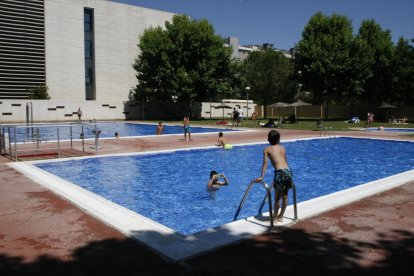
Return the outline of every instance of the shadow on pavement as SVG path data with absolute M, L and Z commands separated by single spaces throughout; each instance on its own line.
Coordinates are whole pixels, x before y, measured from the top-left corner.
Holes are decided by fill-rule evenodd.
M 158 255 L 136 241 L 128 238 L 122 240 L 112 239 L 92 242 L 74 251 L 71 260 L 65 261 L 53 256 L 43 255 L 33 262 L 25 262 L 21 257 L 0 254 L 0 275 L 12 276 L 17 275 L 133 275 L 377 275 L 412 275 L 413 271 L 412 261 L 414 260 L 414 233 L 404 230 L 395 230 L 389 234 L 373 233 L 376 237 L 375 242 L 361 242 L 344 239 L 337 239 L 329 233 L 308 233 L 300 229 L 280 228 L 275 231 L 219 249 L 183 262 L 175 263 L 168 262 Z

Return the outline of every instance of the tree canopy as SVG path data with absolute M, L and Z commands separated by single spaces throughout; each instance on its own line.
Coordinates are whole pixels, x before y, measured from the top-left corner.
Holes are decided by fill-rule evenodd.
M 340 103 L 356 97 L 361 93 L 365 82 L 371 74 L 370 70 L 367 70 L 371 65 L 373 61 L 366 42 L 358 38 L 354 38 L 351 21 L 347 17 L 339 15 L 326 16 L 321 13 L 316 13 L 306 25 L 296 49 L 295 59 L 298 72 L 300 72 L 300 81 L 303 85 L 304 89 L 312 92 L 312 102 L 316 104 L 324 104 L 327 112 L 328 106 L 333 103 Z
M 250 98 L 253 99 L 257 102 L 266 106 L 269 104 L 280 101 L 292 101 L 297 90 L 297 83 L 295 77 L 294 65 L 291 60 L 285 57 L 281 52 L 270 50 L 263 51 L 258 51 L 250 53 L 244 63 L 245 78 L 247 83 L 251 89 Z
M 408 40 L 401 38 L 397 45 L 393 44 L 389 30 L 384 30 L 372 19 L 362 21 L 357 34 L 353 35 L 351 22 L 346 16 L 337 15 L 327 16 L 317 12 L 309 21 L 302 34 L 302 38 L 297 45 L 295 55 L 296 70 L 300 72 L 299 80 L 303 85 L 304 89 L 311 92 L 311 101 L 316 104 L 325 104 L 326 110 L 331 103 L 365 103 L 380 104 L 384 102 L 396 104 L 413 103 L 414 74 L 413 70 L 414 58 L 413 49 Z
M 138 84 L 134 90 L 136 99 L 147 98 L 168 101 L 176 101 L 190 103 L 194 100 L 200 101 L 220 98 L 221 93 L 232 91 L 237 83 L 237 70 L 238 66 L 231 61 L 231 49 L 224 47 L 224 40 L 214 33 L 214 29 L 207 20 L 191 20 L 187 15 L 175 15 L 171 22 L 165 22 L 165 28 L 157 27 L 146 29 L 140 38 L 139 47 L 141 51 L 133 66 L 137 72 Z

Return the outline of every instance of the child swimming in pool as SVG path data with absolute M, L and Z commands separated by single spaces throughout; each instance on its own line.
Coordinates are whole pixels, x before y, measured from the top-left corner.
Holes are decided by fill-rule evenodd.
M 213 190 L 218 189 L 220 186 L 224 185 L 228 185 L 229 183 L 226 176 L 223 174 L 218 174 L 218 172 L 216 171 L 211 171 L 210 174 L 210 179 L 207 186 L 208 189 Z M 224 181 L 219 180 L 221 177 Z
M 222 147 L 227 150 L 232 149 L 232 145 L 227 143 L 225 139 L 222 137 L 224 136 L 222 132 L 219 132 L 218 136 L 219 136 L 218 140 L 216 145 Z
M 271 130 L 268 134 L 268 141 L 271 145 L 264 149 L 261 176 L 253 180 L 256 182 L 261 182 L 264 177 L 266 172 L 268 159 L 270 160 L 275 170 L 272 184 L 275 190 L 274 214 L 273 218 L 279 222 L 283 222 L 283 217 L 288 201 L 288 192 L 292 185 L 292 171 L 289 169 L 287 161 L 285 148 L 279 144 L 280 142 L 280 136 L 279 132 L 275 130 Z M 282 205 L 279 214 L 279 209 L 280 205 L 279 202 L 282 198 Z

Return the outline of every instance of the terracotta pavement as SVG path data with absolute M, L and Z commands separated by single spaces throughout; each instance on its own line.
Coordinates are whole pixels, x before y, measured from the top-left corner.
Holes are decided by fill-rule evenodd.
M 280 227 L 261 235 L 173 264 L 145 246 L 99 221 L 76 206 L 54 194 L 6 165 L 11 160 L 0 156 L 0 275 L 307 275 L 413 275 L 414 249 L 414 182 L 364 199 L 299 222 L 289 227 Z M 126 138 L 102 140 L 100 154 L 144 151 L 213 145 L 217 138 L 217 134 L 194 134 L 192 141 L 185 141 L 181 135 L 141 138 Z M 256 129 L 247 132 L 225 133 L 226 138 L 233 144 L 266 141 L 268 129 Z M 397 133 L 358 132 L 352 131 L 335 134 L 409 140 L 414 140 L 414 136 L 403 136 Z M 283 139 L 319 136 L 319 132 L 280 129 Z M 92 149 L 87 152 L 66 150 L 62 152 L 62 157 L 96 154 Z M 28 160 L 54 157 L 49 156 L 22 158 Z

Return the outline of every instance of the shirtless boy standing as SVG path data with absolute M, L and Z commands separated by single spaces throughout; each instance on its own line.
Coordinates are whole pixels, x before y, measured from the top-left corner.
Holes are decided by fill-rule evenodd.
M 275 169 L 273 181 L 272 185 L 274 186 L 275 192 L 274 214 L 273 218 L 279 222 L 283 222 L 283 216 L 287 205 L 288 199 L 288 192 L 292 185 L 292 173 L 288 166 L 286 156 L 286 152 L 284 147 L 280 145 L 280 136 L 279 132 L 275 130 L 271 130 L 268 134 L 268 141 L 271 145 L 264 149 L 263 158 L 262 171 L 260 177 L 255 179 L 256 182 L 260 182 L 264 177 L 266 173 L 268 158 L 271 162 L 271 163 Z M 279 202 L 282 198 L 282 205 L 279 214 L 279 209 L 280 205 Z
M 188 134 L 189 140 L 192 140 L 191 137 L 190 120 L 188 115 L 185 115 L 183 121 L 184 133 L 184 137 L 186 141 L 187 139 L 187 132 Z

